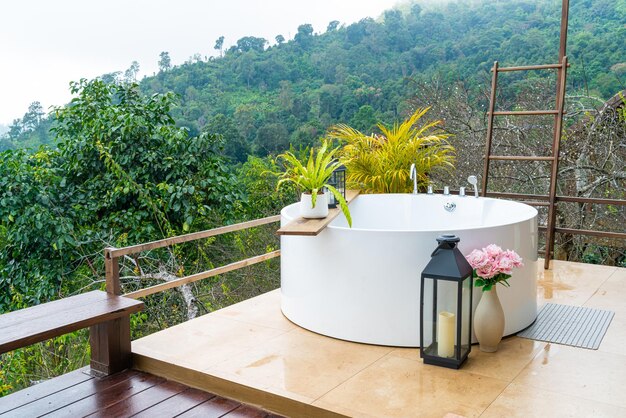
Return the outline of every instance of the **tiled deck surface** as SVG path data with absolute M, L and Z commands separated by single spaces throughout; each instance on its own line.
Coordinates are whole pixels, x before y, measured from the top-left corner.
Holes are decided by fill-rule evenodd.
M 459 371 L 424 365 L 420 359 L 418 350 L 357 344 L 321 336 L 295 326 L 280 313 L 280 291 L 274 291 L 135 341 L 133 345 L 137 366 L 147 371 L 219 394 L 290 416 L 332 416 L 337 414 L 378 417 L 439 417 L 459 415 L 469 417 L 520 417 L 541 416 L 626 417 L 626 269 L 555 261 L 551 270 L 539 270 L 538 300 L 540 304 L 547 302 L 587 306 L 611 310 L 616 313 L 599 350 L 587 350 L 511 337 L 504 339 L 497 353 L 481 353 L 475 345 L 465 366 Z

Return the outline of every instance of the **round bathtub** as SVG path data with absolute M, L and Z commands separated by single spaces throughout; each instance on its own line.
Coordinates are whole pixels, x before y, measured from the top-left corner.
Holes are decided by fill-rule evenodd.
M 358 196 L 350 205 L 354 225 L 350 229 L 342 213 L 317 236 L 281 236 L 281 273 L 282 311 L 287 318 L 306 329 L 328 336 L 351 341 L 381 345 L 419 347 L 419 326 L 420 275 L 437 243 L 436 236 L 452 232 L 461 238 L 459 248 L 464 254 L 492 243 L 514 250 L 524 259 L 524 267 L 516 270 L 510 281 L 511 287 L 496 286 L 505 314 L 505 336 L 529 326 L 537 316 L 536 289 L 536 267 L 538 238 L 536 209 L 524 204 L 498 199 L 436 195 L 379 194 Z M 298 203 L 281 210 L 281 225 L 299 217 Z M 480 289 L 474 289 L 474 309 L 481 295 Z M 451 213 L 443 207 L 449 202 L 457 205 Z

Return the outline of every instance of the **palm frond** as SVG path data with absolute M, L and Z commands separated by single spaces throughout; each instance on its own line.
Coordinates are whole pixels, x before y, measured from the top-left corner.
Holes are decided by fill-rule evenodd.
M 367 193 L 410 192 L 413 188 L 408 169 L 415 162 L 420 186 L 427 184 L 429 174 L 436 170 L 449 170 L 454 168 L 454 148 L 447 142 L 450 135 L 437 129 L 442 122 L 438 120 L 419 124 L 430 108 L 419 108 L 407 119 L 401 123 L 395 123 L 391 128 L 379 123 L 380 135 L 366 135 L 344 124 L 332 127 L 328 136 L 340 140 L 344 145 L 341 151 L 341 162 L 347 167 L 347 181 L 349 187 L 355 187 Z

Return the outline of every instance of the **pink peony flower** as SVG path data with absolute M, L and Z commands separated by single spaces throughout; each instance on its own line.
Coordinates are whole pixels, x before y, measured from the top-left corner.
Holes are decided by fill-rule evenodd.
M 473 269 L 482 269 L 488 264 L 490 260 L 486 253 L 480 250 L 474 249 L 470 254 L 465 257 Z
M 514 251 L 510 250 L 506 250 L 504 253 L 510 258 L 513 264 L 513 267 L 520 268 L 518 267 L 523 267 L 523 265 L 522 258 Z
M 490 259 L 495 260 L 498 255 L 502 252 L 502 248 L 494 244 L 491 244 L 486 247 L 483 250 L 487 255 Z
M 505 252 L 501 252 L 496 259 L 494 265 L 500 272 L 508 275 L 512 275 L 512 271 L 515 266 L 515 261 L 509 253 Z
M 489 279 L 493 277 L 499 273 L 497 266 L 498 265 L 492 264 L 494 263 L 490 263 L 483 267 L 484 268 L 476 269 L 476 271 L 477 275 L 485 279 Z
M 466 258 L 478 277 L 482 278 L 488 285 L 492 286 L 509 278 L 512 274 L 514 268 L 523 267 L 522 258 L 514 251 L 510 250 L 503 251 L 502 248 L 494 244 L 491 244 L 481 250 L 473 250 Z

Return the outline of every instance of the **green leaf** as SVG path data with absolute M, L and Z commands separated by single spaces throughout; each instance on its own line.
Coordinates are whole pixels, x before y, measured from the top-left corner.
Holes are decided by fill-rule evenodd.
M 342 211 L 347 221 L 349 226 L 352 227 L 352 220 L 350 211 L 348 205 L 346 201 L 340 192 L 334 187 L 326 183 L 325 187 L 333 194 L 335 198 L 339 203 Z

